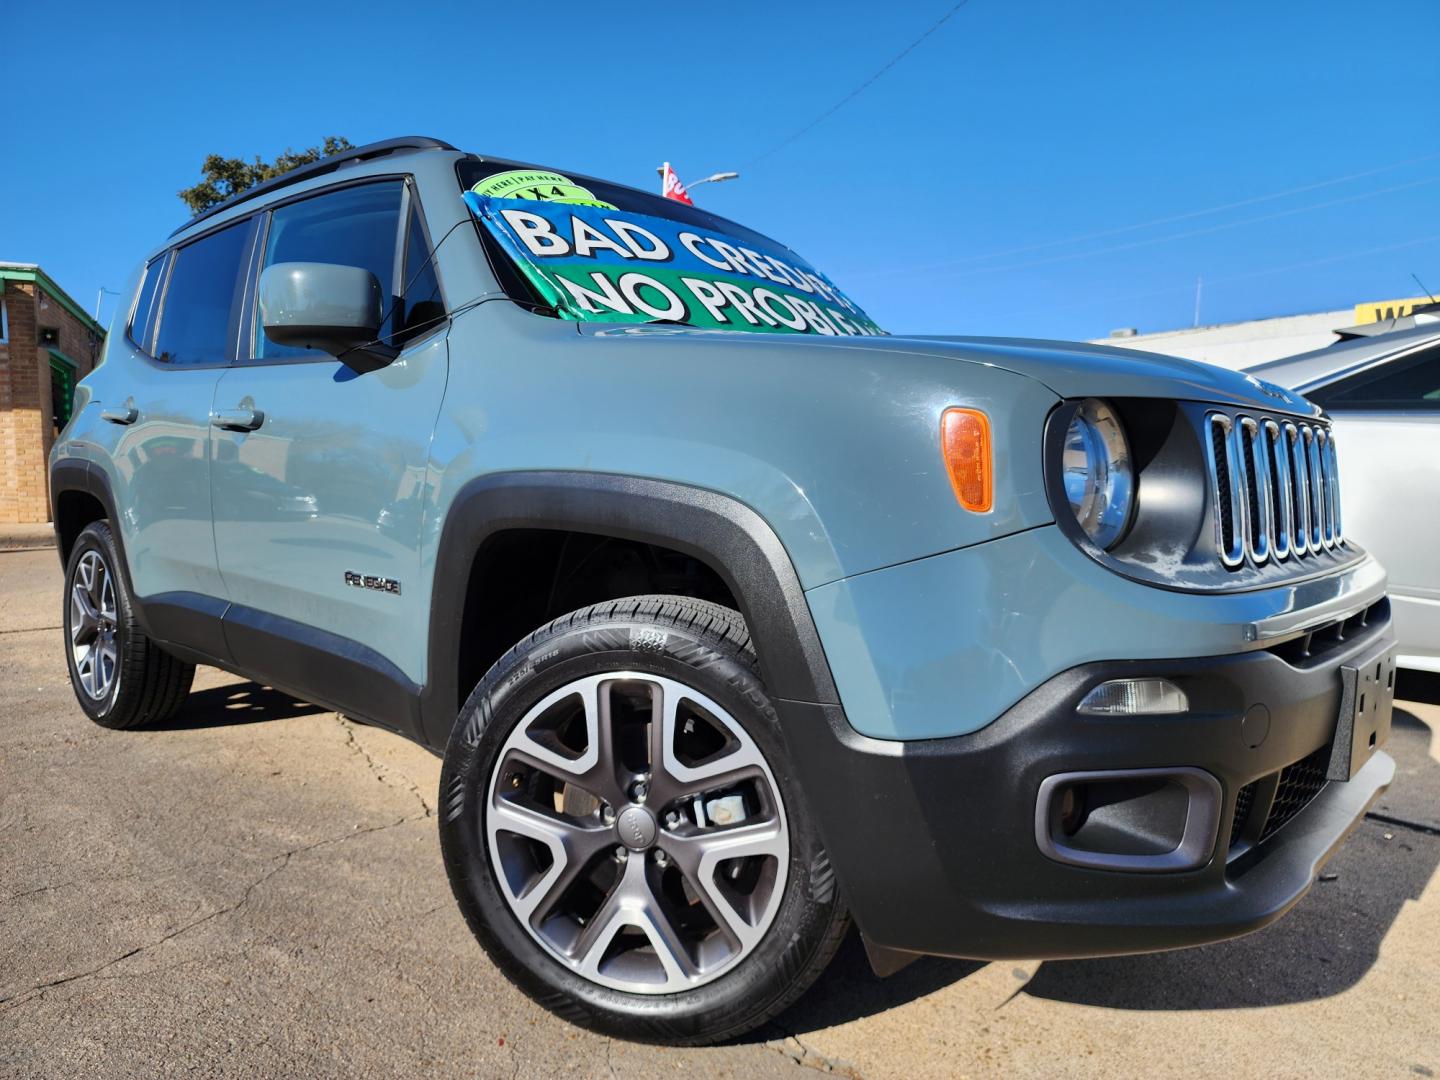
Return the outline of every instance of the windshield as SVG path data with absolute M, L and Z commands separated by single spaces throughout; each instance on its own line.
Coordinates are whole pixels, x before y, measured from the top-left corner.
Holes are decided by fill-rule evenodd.
M 885 333 L 828 278 L 783 245 L 749 229 L 684 203 L 573 174 L 467 159 L 458 164 L 463 196 L 488 240 L 515 275 L 506 288 L 524 287 L 538 303 L 559 317 L 576 321 L 634 323 L 667 322 L 717 330 L 835 335 L 876 335 Z

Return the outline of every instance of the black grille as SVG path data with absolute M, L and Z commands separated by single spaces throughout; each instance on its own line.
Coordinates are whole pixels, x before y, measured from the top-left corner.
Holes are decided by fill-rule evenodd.
M 1263 830 L 1260 837 L 1261 844 L 1302 811 L 1325 788 L 1330 747 L 1327 745 L 1281 771 L 1278 788 Z
M 1215 542 L 1222 565 L 1234 570 L 1248 563 L 1258 567 L 1272 561 L 1305 560 L 1344 546 L 1340 517 L 1337 461 L 1332 433 L 1321 423 L 1265 416 L 1233 415 L 1216 411 L 1207 414 L 1209 441 L 1206 449 L 1215 522 Z
M 1310 804 L 1326 785 L 1326 775 L 1331 747 L 1325 746 L 1301 760 L 1265 777 L 1244 786 L 1237 794 L 1229 841 L 1230 850 L 1235 854 L 1243 836 L 1249 830 L 1253 836 L 1252 820 L 1263 808 L 1263 803 L 1257 806 L 1257 794 L 1273 782 L 1275 790 L 1256 843 L 1264 843 Z
M 1258 782 L 1253 782 L 1244 786 L 1237 795 L 1236 805 L 1229 842 L 1231 847 L 1235 846 L 1246 823 L 1254 802 L 1256 786 Z

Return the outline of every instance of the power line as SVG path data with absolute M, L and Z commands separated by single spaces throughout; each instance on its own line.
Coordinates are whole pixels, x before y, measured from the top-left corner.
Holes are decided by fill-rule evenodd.
M 998 267 L 980 267 L 942 275 L 946 277 L 968 277 L 1005 273 L 1058 263 L 1087 259 L 1099 256 L 1218 232 L 1350 203 L 1440 182 L 1440 175 L 1370 191 L 1230 222 L 1076 252 L 1023 261 Z M 867 275 L 853 275 L 855 279 L 890 277 L 909 277 L 949 269 L 957 264 L 943 263 L 926 266 L 909 266 Z
M 813 120 L 768 150 L 751 160 L 745 167 L 749 168 L 794 142 L 835 113 L 883 76 L 967 4 L 970 0 L 960 0 L 946 14 L 866 80 Z
M 1440 158 L 1440 151 L 1340 176 L 1313 182 L 1279 191 L 1136 223 L 1079 234 L 1064 238 L 966 256 L 944 262 L 871 273 L 861 277 L 886 277 L 901 273 L 942 269 L 1009 255 L 1015 255 L 1098 239 L 1219 213 L 1349 182 Z
M 1440 234 L 1432 234 L 1424 237 L 1276 266 L 1216 277 L 1207 277 L 1206 284 L 1210 286 L 1340 262 L 1375 254 L 1385 253 L 1440 242 Z M 1194 284 L 1186 283 L 1139 292 L 1088 298 L 1076 301 L 1044 304 L 995 313 L 992 318 L 1008 318 L 1026 315 L 1039 311 L 1066 310 L 1190 292 Z
M 1440 234 L 1433 234 L 1428 236 L 1390 244 L 1307 260 L 1278 267 L 1273 267 L 1215 278 L 1215 282 L 1230 282 L 1320 265 L 1325 265 L 1374 254 L 1390 252 L 1433 243 L 1440 242 Z
M 1042 265 L 1087 258 L 1214 233 L 1351 203 L 1440 182 L 1440 176 L 1435 176 L 1303 206 L 1210 226 L 1093 249 L 1089 251 L 1031 260 L 999 268 L 981 268 L 964 272 L 962 276 L 1027 269 Z

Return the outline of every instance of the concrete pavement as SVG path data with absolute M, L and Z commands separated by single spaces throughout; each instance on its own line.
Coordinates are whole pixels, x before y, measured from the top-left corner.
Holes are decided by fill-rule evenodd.
M 774 1027 L 731 1047 L 676 1050 L 614 1042 L 559 1022 L 515 991 L 471 939 L 443 875 L 432 814 L 440 762 L 406 741 L 207 668 L 180 718 L 161 730 L 111 733 L 88 723 L 70 695 L 58 629 L 61 574 L 53 550 L 0 553 L 0 1052 L 0 1076 L 572 1076 L 803 1077 L 800 1067 L 862 1077 L 1033 1076 L 1433 1076 L 1440 1071 L 1440 810 L 1440 706 L 1407 702 L 1397 714 L 1392 748 L 1402 772 L 1372 819 L 1362 824 L 1309 896 L 1277 926 L 1233 943 L 1162 955 L 1038 965 L 921 961 L 887 981 L 873 978 L 853 940 L 820 983 Z M 1402 683 L 1402 688 L 1440 701 L 1437 687 Z

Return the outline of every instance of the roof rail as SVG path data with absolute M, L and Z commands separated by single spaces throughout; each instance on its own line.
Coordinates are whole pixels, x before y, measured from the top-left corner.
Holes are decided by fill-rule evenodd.
M 407 136 L 372 143 L 346 150 L 292 170 L 229 197 L 223 201 L 199 213 L 173 231 L 170 236 L 174 236 L 197 223 L 242 203 L 282 188 L 335 170 L 341 166 L 408 150 L 440 150 L 453 151 L 458 149 L 445 141 L 422 136 Z

